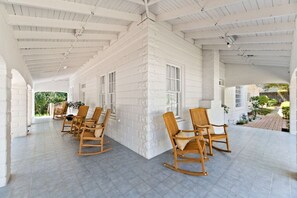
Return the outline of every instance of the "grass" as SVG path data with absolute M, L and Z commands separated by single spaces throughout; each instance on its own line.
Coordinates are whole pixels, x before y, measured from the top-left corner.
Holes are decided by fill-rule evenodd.
M 40 117 L 49 116 L 49 114 L 35 114 L 35 117 Z

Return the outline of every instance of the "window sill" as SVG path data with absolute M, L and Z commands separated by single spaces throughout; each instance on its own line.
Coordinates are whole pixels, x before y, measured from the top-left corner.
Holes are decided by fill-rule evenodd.
M 180 117 L 176 117 L 176 121 L 179 122 L 184 122 L 185 120 Z

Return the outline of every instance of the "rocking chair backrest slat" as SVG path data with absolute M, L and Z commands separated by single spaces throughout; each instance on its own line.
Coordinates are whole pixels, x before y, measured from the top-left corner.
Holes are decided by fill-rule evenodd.
M 85 106 L 80 106 L 78 111 L 77 115 L 82 117 L 85 118 L 86 117 L 88 112 L 89 106 L 87 106 L 83 105 Z
M 163 116 L 167 130 L 170 136 L 175 136 L 179 131 L 179 129 L 174 115 L 173 112 L 168 112 L 164 114 L 163 115 Z
M 109 119 L 109 118 L 111 114 L 111 110 L 109 109 L 107 109 L 106 114 L 104 120 L 102 124 L 102 127 L 106 128 L 105 127 L 107 126 Z
M 193 126 L 195 129 L 195 125 L 208 125 L 210 124 L 209 121 L 207 113 L 207 109 L 203 108 L 196 108 L 188 110 L 190 111 L 191 118 L 192 120 Z
M 100 117 L 102 110 L 102 108 L 100 107 L 96 107 L 92 117 L 92 120 L 96 122 L 97 123 Z
M 63 115 L 64 114 L 68 113 L 67 112 L 68 105 L 67 101 L 66 101 L 62 102 Z

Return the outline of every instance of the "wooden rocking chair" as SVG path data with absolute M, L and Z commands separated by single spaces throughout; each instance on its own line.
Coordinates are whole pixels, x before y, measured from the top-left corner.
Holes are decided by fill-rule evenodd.
M 174 116 L 173 112 L 168 112 L 162 115 L 172 144 L 173 149 L 174 161 L 174 166 L 164 162 L 164 166 L 175 171 L 190 175 L 197 176 L 205 176 L 209 174 L 205 170 L 204 162 L 208 160 L 205 147 L 204 139 L 202 135 L 196 130 L 179 130 L 176 120 Z M 193 172 L 188 170 L 180 169 L 177 164 L 181 162 L 182 163 L 201 163 L 202 168 L 202 172 Z M 188 154 L 198 154 L 200 158 L 195 158 L 186 156 Z M 184 140 L 185 141 L 189 143 L 184 144 Z M 184 148 L 183 147 L 181 144 L 183 144 Z
M 82 122 L 77 122 L 73 124 L 73 133 L 75 134 L 77 133 L 78 135 L 81 131 L 81 127 L 84 126 L 92 126 L 98 123 L 102 110 L 102 108 L 100 107 L 96 107 L 92 117 L 91 118 L 87 118 L 81 123 Z
M 82 156 L 83 155 L 95 155 L 103 153 L 108 151 L 112 149 L 113 148 L 104 148 L 104 133 L 108 123 L 111 112 L 111 111 L 109 108 L 106 112 L 106 114 L 104 120 L 102 124 L 95 124 L 92 126 L 83 126 L 82 128 L 82 132 L 80 135 L 80 139 L 79 150 L 78 155 Z M 81 150 L 85 147 L 94 147 L 99 148 L 99 151 L 91 152 L 84 152 Z M 96 142 L 96 144 L 86 143 L 84 142 L 86 141 L 92 141 Z
M 74 125 L 81 125 L 85 119 L 86 118 L 89 107 L 90 106 L 80 106 L 78 110 L 78 112 L 76 116 L 72 116 L 72 119 L 70 120 L 66 119 L 68 118 L 68 116 L 64 116 L 64 118 L 61 132 L 73 133 L 74 127 Z M 66 126 L 67 127 L 71 128 L 69 130 L 65 130 Z
M 195 130 L 203 129 L 203 137 L 207 140 L 209 148 L 209 155 L 214 156 L 212 148 L 222 151 L 227 152 L 231 152 L 229 145 L 227 129 L 228 126 L 226 124 L 222 125 L 218 125 L 212 124 L 209 121 L 208 115 L 207 114 L 207 110 L 204 108 L 196 108 L 188 110 L 190 111 L 190 112 L 192 123 Z M 227 148 L 228 149 L 222 149 L 217 147 L 213 145 L 213 142 L 221 143 L 225 143 Z M 223 127 L 225 133 L 221 134 L 216 134 L 214 128 L 215 127 Z M 223 139 L 226 141 L 221 141 L 221 139 Z
M 68 105 L 67 101 L 62 102 L 57 104 L 55 104 L 53 115 L 53 119 L 64 119 L 62 118 L 66 115 L 67 111 Z

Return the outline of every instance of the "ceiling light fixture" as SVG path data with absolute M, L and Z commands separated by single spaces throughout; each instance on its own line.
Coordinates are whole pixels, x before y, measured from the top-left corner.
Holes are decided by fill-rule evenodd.
M 69 66 L 64 66 L 63 69 L 67 69 L 68 67 Z

